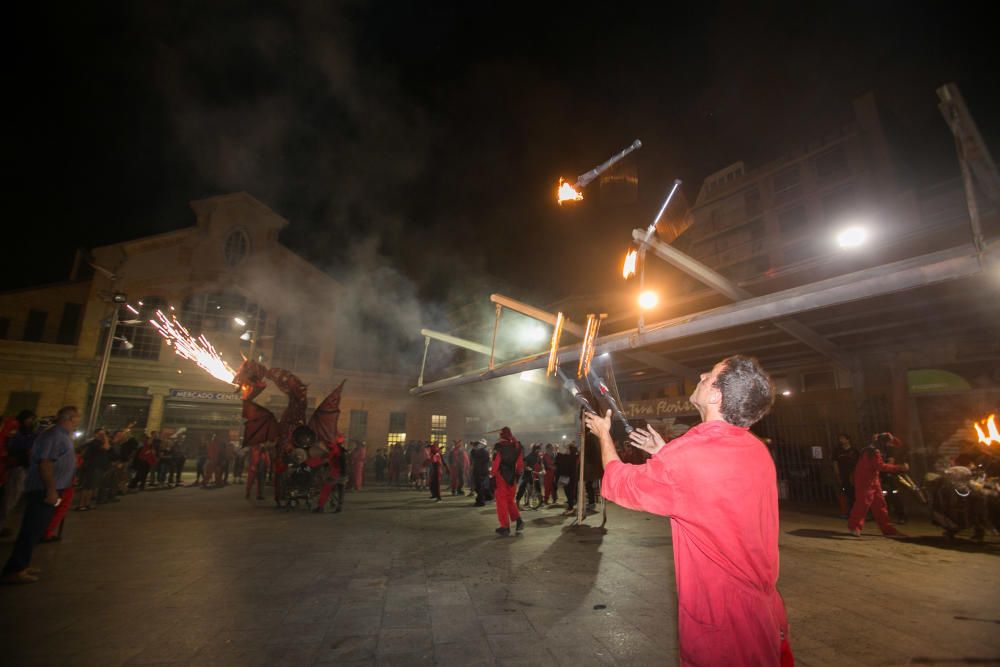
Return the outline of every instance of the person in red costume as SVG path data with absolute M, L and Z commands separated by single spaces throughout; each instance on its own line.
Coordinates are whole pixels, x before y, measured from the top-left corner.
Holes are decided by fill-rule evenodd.
M 214 476 L 214 483 L 211 485 L 216 487 L 221 486 L 222 470 L 225 443 L 218 433 L 213 433 L 212 437 L 207 447 L 207 462 L 204 475 L 202 482 L 203 487 L 209 486 L 209 479 Z
M 461 440 L 455 440 L 451 448 L 448 453 L 447 464 L 449 471 L 451 495 L 464 495 L 463 486 L 468 463 L 468 456 L 463 447 Z
M 313 511 L 319 513 L 323 511 L 331 492 L 336 488 L 338 501 L 335 513 L 340 512 L 343 506 L 344 490 L 343 476 L 346 468 L 346 451 L 343 447 L 345 437 L 339 433 L 335 441 L 329 444 L 325 460 L 329 463 L 328 477 L 321 489 L 318 504 Z M 322 461 L 310 459 L 309 466 L 320 465 Z
M 367 452 L 363 442 L 357 442 L 351 454 L 352 476 L 352 483 L 353 489 L 359 491 L 363 489 L 364 466 Z
M 256 497 L 257 500 L 264 500 L 263 491 L 263 483 L 270 465 L 270 453 L 260 445 L 252 445 L 249 454 L 249 467 L 247 471 L 247 476 L 245 498 L 249 501 L 255 483 L 257 488 Z
M 495 446 L 491 473 L 496 485 L 495 497 L 497 514 L 500 525 L 496 530 L 497 534 L 505 536 L 510 534 L 510 520 L 516 520 L 516 532 L 520 533 L 524 526 L 516 504 L 516 495 L 517 481 L 521 478 L 524 468 L 523 450 L 521 445 L 513 435 L 509 427 L 501 428 L 500 439 Z
M 774 464 L 766 446 L 747 430 L 767 413 L 774 400 L 774 385 L 755 359 L 735 355 L 717 363 L 709 373 L 704 373 L 690 399 L 700 413 L 702 422 L 667 445 L 655 430 L 636 429 L 629 437 L 636 446 L 656 453 L 641 466 L 622 463 L 610 435 L 611 416 L 585 415 L 586 427 L 599 438 L 605 472 L 601 488 L 604 498 L 624 507 L 670 517 L 678 598 L 678 640 L 681 665 L 792 665 L 784 604 L 776 588 L 779 567 L 777 486 Z
M 880 442 L 899 441 L 890 433 L 875 435 L 875 441 L 863 450 L 855 466 L 853 478 L 855 493 L 854 503 L 848 521 L 848 528 L 853 535 L 860 537 L 866 514 L 870 509 L 883 534 L 888 537 L 898 537 L 902 536 L 890 522 L 886 502 L 882 492 L 880 473 L 885 472 L 892 473 L 907 472 L 909 468 L 908 464 L 895 465 L 885 463 L 877 446 Z
M 447 466 L 444 465 L 444 458 L 438 445 L 434 443 L 430 443 L 427 448 L 427 464 L 428 468 L 427 477 L 431 495 L 431 499 L 437 502 L 441 502 L 441 482 L 443 471 Z

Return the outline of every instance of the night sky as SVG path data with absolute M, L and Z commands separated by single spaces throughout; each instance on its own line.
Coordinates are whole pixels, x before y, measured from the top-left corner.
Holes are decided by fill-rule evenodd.
M 957 81 L 989 145 L 1000 151 L 1000 109 L 991 23 L 970 3 L 859 2 L 774 4 L 751 10 L 742 3 L 546 3 L 487 3 L 124 2 L 120 3 L 42 3 L 10 21 L 6 139 L 14 168 L 8 182 L 4 289 L 65 279 L 74 247 L 100 245 L 194 224 L 189 200 L 245 189 L 292 222 L 281 240 L 345 281 L 374 256 L 400 270 L 423 300 L 460 302 L 498 285 L 536 303 L 611 285 L 632 227 L 648 224 L 673 178 L 685 179 L 684 193 L 692 203 L 704 176 L 740 158 L 752 167 L 821 127 L 849 117 L 853 97 L 873 90 L 899 142 L 909 177 L 926 182 L 956 173 L 951 138 L 936 108 L 935 87 Z M 640 178 L 638 203 L 606 207 L 594 196 L 573 209 L 559 209 L 552 198 L 557 178 L 582 173 L 637 139 L 645 145 L 634 157 Z

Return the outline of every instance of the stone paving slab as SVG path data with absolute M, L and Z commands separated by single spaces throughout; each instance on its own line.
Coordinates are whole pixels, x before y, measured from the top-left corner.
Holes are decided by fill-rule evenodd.
M 527 531 L 520 537 L 497 538 L 493 508 L 471 508 L 471 498 L 449 497 L 434 505 L 420 492 L 376 488 L 348 495 L 346 510 L 337 516 L 273 510 L 268 503 L 244 502 L 239 488 L 206 490 L 187 488 L 138 494 L 90 513 L 71 513 L 61 542 L 39 546 L 34 565 L 43 569 L 42 581 L 30 586 L 0 588 L 0 640 L 7 649 L 4 665 L 471 665 L 673 665 L 677 658 L 676 605 L 668 521 L 610 506 L 606 531 L 595 524 L 573 529 L 557 508 L 526 512 Z M 1000 664 L 1000 541 L 991 536 L 985 545 L 946 542 L 929 523 L 907 524 L 908 540 L 892 541 L 868 532 L 860 541 L 847 535 L 843 521 L 828 515 L 782 510 L 781 587 L 791 618 L 793 646 L 799 665 Z M 0 542 L 0 557 L 6 558 L 12 538 Z

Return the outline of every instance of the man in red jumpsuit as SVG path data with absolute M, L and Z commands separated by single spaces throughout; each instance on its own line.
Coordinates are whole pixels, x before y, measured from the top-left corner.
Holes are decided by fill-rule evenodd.
M 522 476 L 524 468 L 523 451 L 521 445 L 506 426 L 501 429 L 500 440 L 495 444 L 492 472 L 496 485 L 495 497 L 497 514 L 500 525 L 496 530 L 497 534 L 505 536 L 510 534 L 510 520 L 516 520 L 516 532 L 520 533 L 523 529 L 524 525 L 519 513 L 515 499 L 517 482 Z
M 359 491 L 363 489 L 364 466 L 367 452 L 365 445 L 361 442 L 357 442 L 351 456 L 352 470 L 352 480 L 353 489 Z
M 451 495 L 464 495 L 463 487 L 465 476 L 467 455 L 464 450 L 461 440 L 454 440 L 451 448 L 448 453 L 447 464 L 449 471 Z
M 855 499 L 848 522 L 848 528 L 853 535 L 860 537 L 866 514 L 870 509 L 884 536 L 895 537 L 902 536 L 890 522 L 886 502 L 882 492 L 880 473 L 884 472 L 893 473 L 905 472 L 909 470 L 908 464 L 895 465 L 885 463 L 878 448 L 873 443 L 862 451 L 855 466 L 853 480 L 855 491 Z M 882 434 L 894 439 L 898 442 L 891 434 Z
M 334 513 L 340 512 L 343 506 L 344 490 L 343 476 L 346 465 L 346 451 L 343 447 L 344 435 L 339 434 L 334 442 L 329 444 L 326 457 L 329 464 L 328 477 L 321 489 L 318 504 L 313 511 L 319 513 L 323 512 L 330 494 L 335 488 L 337 492 L 338 503 Z M 309 460 L 310 466 L 315 466 L 322 462 Z
M 630 436 L 635 444 L 657 451 L 643 466 L 621 463 L 610 435 L 611 416 L 585 415 L 587 428 L 599 438 L 605 472 L 601 488 L 604 498 L 625 507 L 670 517 L 678 598 L 678 636 L 681 665 L 792 665 L 784 605 L 776 587 L 779 566 L 777 490 L 775 468 L 767 447 L 747 430 L 768 412 L 774 397 L 773 384 L 754 358 L 734 356 L 717 363 L 710 373 L 704 373 L 690 400 L 701 413 L 702 422 L 666 446 L 656 431 L 637 429 Z

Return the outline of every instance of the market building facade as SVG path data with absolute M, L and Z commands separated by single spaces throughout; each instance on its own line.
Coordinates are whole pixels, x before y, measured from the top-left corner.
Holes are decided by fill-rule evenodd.
M 342 370 L 335 368 L 337 301 L 343 287 L 336 280 L 278 242 L 278 234 L 289 222 L 247 193 L 237 193 L 191 202 L 196 224 L 165 233 L 92 249 L 90 256 L 78 256 L 69 282 L 0 293 L 0 403 L 8 415 L 25 408 L 50 416 L 62 405 L 74 404 L 87 411 L 92 401 L 113 308 L 120 308 L 95 426 L 120 427 L 132 421 L 142 431 L 229 432 L 233 437 L 239 432 L 241 404 L 233 386 L 216 379 L 176 354 L 149 323 L 158 310 L 182 323 L 195 336 L 203 334 L 234 369 L 245 354 L 260 358 L 267 367 L 277 366 L 293 372 L 309 385 L 309 409 L 345 378 L 340 431 L 373 447 L 409 439 L 444 441 L 468 436 L 466 425 L 478 422 L 456 395 L 413 398 L 407 392 L 414 379 L 410 368 L 396 374 Z M 287 402 L 284 396 L 271 385 L 258 400 L 278 415 Z

